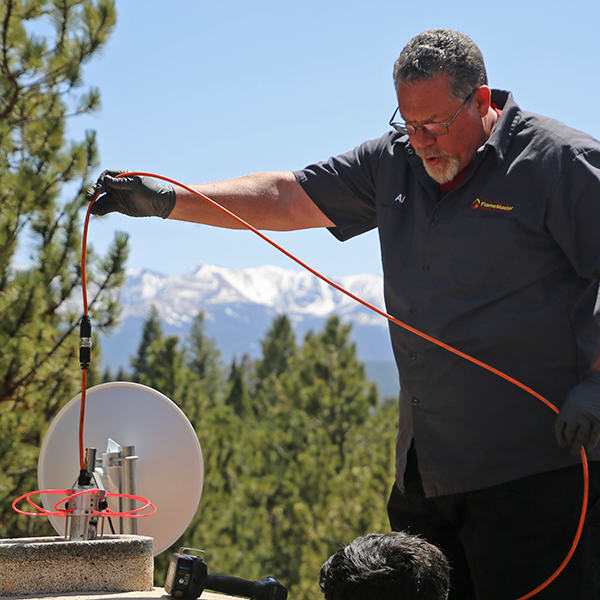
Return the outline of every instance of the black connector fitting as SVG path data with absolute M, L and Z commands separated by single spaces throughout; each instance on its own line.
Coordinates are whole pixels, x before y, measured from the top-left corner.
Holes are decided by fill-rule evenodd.
M 81 469 L 79 474 L 78 481 L 78 486 L 81 487 L 89 486 L 91 483 L 92 478 L 90 473 L 85 470 L 86 469 Z
M 91 348 L 92 344 L 91 331 L 91 323 L 89 315 L 84 315 L 80 322 L 80 343 L 79 358 L 82 371 L 88 369 L 91 359 Z

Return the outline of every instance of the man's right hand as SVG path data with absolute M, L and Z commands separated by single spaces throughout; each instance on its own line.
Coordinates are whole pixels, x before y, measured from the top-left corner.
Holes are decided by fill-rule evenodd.
M 154 179 L 144 176 L 132 176 L 116 177 L 127 171 L 107 170 L 101 174 L 96 183 L 89 188 L 86 193 L 86 199 L 91 202 L 98 196 L 91 208 L 91 214 L 102 216 L 112 212 L 119 212 L 126 215 L 136 217 L 158 216 L 164 219 L 168 217 L 175 206 L 176 194 L 174 187 L 159 184 Z

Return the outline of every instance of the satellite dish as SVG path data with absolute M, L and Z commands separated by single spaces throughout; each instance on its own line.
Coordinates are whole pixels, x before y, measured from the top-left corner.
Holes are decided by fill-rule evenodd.
M 145 497 L 156 506 L 156 514 L 149 517 L 136 519 L 138 534 L 154 537 L 154 554 L 158 555 L 169 547 L 183 534 L 196 512 L 202 493 L 204 471 L 202 450 L 195 431 L 185 414 L 167 397 L 154 389 L 133 382 L 109 382 L 87 389 L 84 431 L 84 444 L 86 448 L 96 447 L 99 456 L 107 450 L 109 438 L 122 446 L 135 446 L 136 459 L 136 495 Z M 52 421 L 41 446 L 38 468 L 39 490 L 70 489 L 79 474 L 79 426 L 81 393 L 68 402 Z M 65 534 L 65 517 L 48 516 L 59 535 Z M 56 495 L 41 494 L 45 510 L 52 510 L 57 500 Z

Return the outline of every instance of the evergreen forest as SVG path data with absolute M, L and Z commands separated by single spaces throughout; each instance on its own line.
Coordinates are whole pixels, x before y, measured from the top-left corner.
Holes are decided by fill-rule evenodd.
M 210 572 L 252 579 L 275 576 L 296 600 L 321 598 L 317 583 L 319 567 L 334 550 L 360 534 L 389 529 L 384 505 L 392 482 L 398 399 L 380 399 L 357 357 L 349 325 L 332 316 L 321 329 L 296 340 L 288 317 L 277 315 L 261 341 L 261 356 L 254 361 L 245 356 L 223 365 L 216 341 L 206 337 L 203 312 L 197 315 L 187 339 L 165 335 L 156 310 L 147 317 L 136 354 L 119 373 L 101 372 L 101 349 L 95 338 L 87 386 L 111 380 L 135 381 L 164 393 L 182 409 L 194 427 L 203 449 L 205 468 L 204 490 L 198 511 L 182 538 L 155 560 L 155 583 L 162 586 L 170 554 L 181 546 L 203 549 Z M 113 0 L 2 0 L 0 14 L 0 538 L 56 535 L 48 520 L 17 515 L 10 505 L 20 495 L 37 489 L 37 462 L 42 439 L 54 415 L 82 389 L 78 354 L 82 283 L 81 255 L 85 192 L 99 163 L 94 131 L 86 132 L 84 140 L 67 140 L 67 120 L 99 108 L 100 91 L 84 86 L 81 69 L 108 42 L 117 20 Z M 111 332 L 119 320 L 119 290 L 124 281 L 127 256 L 127 235 L 118 234 L 104 256 L 87 247 L 87 283 L 90 315 L 95 331 Z M 25 247 L 30 258 L 26 266 L 17 266 L 15 260 Z

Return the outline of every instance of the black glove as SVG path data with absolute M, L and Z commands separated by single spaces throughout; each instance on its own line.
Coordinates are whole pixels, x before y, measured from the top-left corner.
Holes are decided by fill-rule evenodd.
M 586 451 L 590 451 L 600 442 L 600 371 L 592 370 L 587 378 L 570 391 L 564 404 L 554 424 L 554 430 L 558 444 L 562 449 L 570 445 L 572 455 L 578 454 L 583 446 Z
M 173 186 L 163 186 L 150 177 L 131 176 L 119 177 L 115 176 L 127 171 L 107 170 L 101 174 L 96 183 L 89 188 L 86 193 L 86 199 L 91 202 L 98 194 L 102 194 L 91 207 L 91 214 L 102 216 L 112 212 L 119 212 L 126 215 L 136 217 L 158 216 L 166 219 L 172 211 L 176 200 L 176 193 Z

